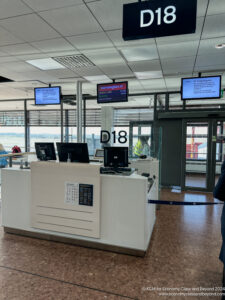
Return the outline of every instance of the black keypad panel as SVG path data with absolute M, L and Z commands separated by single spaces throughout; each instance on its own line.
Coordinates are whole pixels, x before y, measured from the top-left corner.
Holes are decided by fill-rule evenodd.
M 79 184 L 79 205 L 89 206 L 93 206 L 93 185 L 83 184 Z

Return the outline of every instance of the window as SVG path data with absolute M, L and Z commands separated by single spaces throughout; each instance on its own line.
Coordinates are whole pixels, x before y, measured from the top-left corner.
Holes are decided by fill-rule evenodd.
M 23 127 L 1 127 L 0 130 L 0 142 L 4 147 L 6 151 L 11 151 L 12 147 L 16 146 L 15 145 L 20 147 L 23 152 L 25 149 L 25 128 Z
M 35 151 L 35 142 L 54 142 L 54 143 L 62 141 L 61 140 L 61 131 L 60 127 L 30 127 L 30 150 L 31 152 Z

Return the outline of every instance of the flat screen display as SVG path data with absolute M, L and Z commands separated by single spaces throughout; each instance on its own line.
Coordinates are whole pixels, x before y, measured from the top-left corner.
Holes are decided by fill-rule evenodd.
M 116 82 L 118 83 L 104 84 L 98 84 L 97 87 L 97 102 L 100 104 L 104 103 L 123 102 L 127 102 L 128 100 L 128 82 Z
M 37 88 L 34 89 L 35 99 L 35 104 L 38 105 L 49 105 L 60 104 L 61 100 L 60 95 L 61 94 L 60 87 L 56 86 L 58 87 Z
M 211 77 L 187 78 L 183 78 L 182 81 L 182 100 L 211 99 L 217 99 L 221 98 L 221 76 L 213 76 Z

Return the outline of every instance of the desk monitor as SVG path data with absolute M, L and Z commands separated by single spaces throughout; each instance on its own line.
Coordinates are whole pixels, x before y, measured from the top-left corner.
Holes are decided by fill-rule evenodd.
M 37 142 L 39 143 L 35 143 L 36 154 L 38 159 L 42 161 L 55 160 L 56 160 L 56 155 L 55 150 L 54 143 L 45 143 Z
M 120 167 L 128 167 L 128 147 L 105 147 L 104 150 L 104 166 L 107 167 L 117 168 Z
M 95 152 L 94 158 L 97 159 L 102 159 L 103 161 L 104 155 L 104 149 L 96 149 Z
M 67 161 L 83 163 L 89 163 L 89 156 L 87 143 L 56 143 L 57 145 L 57 149 L 60 163 L 61 162 L 67 162 Z

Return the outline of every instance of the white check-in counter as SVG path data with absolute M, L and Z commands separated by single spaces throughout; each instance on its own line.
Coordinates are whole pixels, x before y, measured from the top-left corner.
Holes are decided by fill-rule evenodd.
M 148 191 L 148 179 L 135 173 L 129 176 L 117 175 L 100 175 L 100 164 L 59 163 L 55 162 L 32 162 L 30 171 L 11 168 L 2 170 L 2 222 L 5 232 L 70 243 L 77 245 L 143 256 L 148 248 L 155 222 L 155 205 L 148 204 L 148 198 L 156 198 L 150 194 L 156 192 L 152 190 Z

